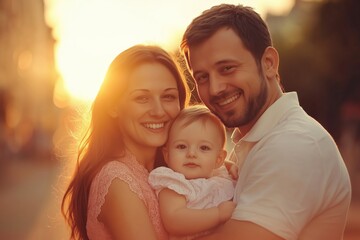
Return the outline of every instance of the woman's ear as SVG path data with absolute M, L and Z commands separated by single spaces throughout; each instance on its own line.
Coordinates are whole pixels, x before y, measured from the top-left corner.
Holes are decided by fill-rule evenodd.
M 111 107 L 108 111 L 109 116 L 113 118 L 117 118 L 119 114 L 118 111 L 119 110 L 115 107 Z
M 221 167 L 224 162 L 227 155 L 227 151 L 225 149 L 221 149 L 219 153 L 218 158 L 217 157 L 215 168 L 217 168 Z
M 268 79 L 277 79 L 278 70 L 279 66 L 279 56 L 277 50 L 273 47 L 267 47 L 265 50 L 261 60 L 262 61 L 262 65 L 263 71 L 265 75 Z

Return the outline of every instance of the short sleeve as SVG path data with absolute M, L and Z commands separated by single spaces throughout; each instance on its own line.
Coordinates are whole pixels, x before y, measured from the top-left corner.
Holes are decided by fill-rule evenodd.
M 320 206 L 322 199 L 322 193 L 324 189 L 319 188 L 324 178 L 317 169 L 323 168 L 320 161 L 313 161 L 313 159 L 322 158 L 317 153 L 317 145 L 310 139 L 306 142 L 295 135 L 286 136 L 282 135 L 280 139 L 276 139 L 276 141 L 269 142 L 259 150 L 250 153 L 244 168 L 241 172 L 235 194 L 235 199 L 237 203 L 237 207 L 234 211 L 233 218 L 239 220 L 251 221 L 269 230 L 286 239 L 297 239 L 299 233 L 304 226 Z M 292 151 L 275 151 L 272 149 L 292 149 Z M 289 138 L 296 139 L 292 141 L 288 141 Z M 302 150 L 307 148 L 307 152 Z
M 101 212 L 101 208 L 105 201 L 105 197 L 111 184 L 113 180 L 117 178 L 127 183 L 132 191 L 138 195 L 140 199 L 144 200 L 144 198 L 140 187 L 134 176 L 127 166 L 123 163 L 118 161 L 112 161 L 105 165 L 102 169 L 96 176 L 93 181 L 91 185 L 89 197 L 88 208 L 88 213 L 87 230 L 89 236 L 94 236 L 94 239 L 108 239 L 107 233 L 104 229 L 103 224 L 97 220 L 97 218 Z
M 191 201 L 192 199 L 196 198 L 196 190 L 192 184 L 184 177 L 184 175 L 173 171 L 172 169 L 164 167 L 159 167 L 150 172 L 149 177 L 149 182 L 152 187 L 156 192 L 158 194 L 162 189 L 167 188 L 172 190 L 181 195 L 184 195 L 187 201 Z

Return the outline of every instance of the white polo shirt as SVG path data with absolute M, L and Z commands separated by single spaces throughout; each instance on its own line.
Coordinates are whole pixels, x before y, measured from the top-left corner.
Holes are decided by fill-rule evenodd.
M 348 172 L 334 140 L 324 128 L 300 107 L 296 92 L 285 94 L 267 109 L 254 126 L 234 147 L 233 151 L 238 158 L 241 166 L 235 192 L 234 202 L 238 203 L 232 217 L 233 219 L 252 222 L 265 228 L 277 235 L 289 240 L 296 239 L 341 239 L 345 227 L 347 214 L 351 197 L 351 187 Z M 242 162 L 242 155 L 246 156 Z

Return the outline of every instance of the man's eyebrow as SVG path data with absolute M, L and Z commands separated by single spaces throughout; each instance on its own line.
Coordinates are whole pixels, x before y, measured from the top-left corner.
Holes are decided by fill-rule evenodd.
M 224 60 L 220 60 L 216 62 L 215 61 L 215 65 L 220 65 L 232 63 L 235 63 L 237 61 L 230 59 L 222 59 Z
M 230 64 L 235 63 L 235 60 L 229 59 L 222 59 L 224 60 L 220 60 L 214 63 L 216 64 L 213 65 L 217 66 L 226 64 Z M 193 71 L 193 76 L 197 75 L 198 74 L 205 72 L 201 70 L 199 70 L 194 72 Z

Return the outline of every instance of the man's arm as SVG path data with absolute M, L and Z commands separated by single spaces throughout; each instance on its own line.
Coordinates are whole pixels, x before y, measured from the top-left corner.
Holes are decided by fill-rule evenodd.
M 251 222 L 246 221 L 242 221 L 231 219 L 226 223 L 215 229 L 215 231 L 208 235 L 196 239 L 203 240 L 220 240 L 218 239 L 227 240 L 239 239 L 250 240 L 282 240 L 284 239 L 276 235 L 264 228 L 258 225 Z

